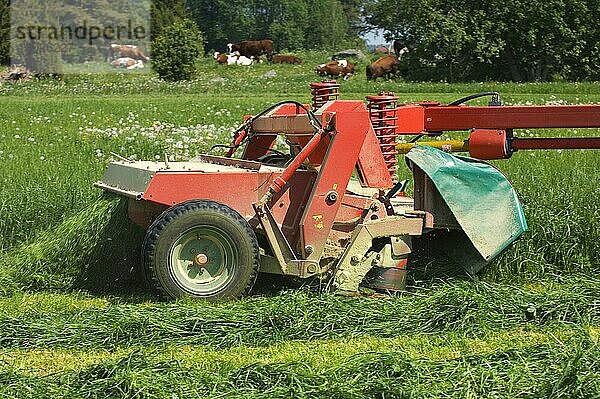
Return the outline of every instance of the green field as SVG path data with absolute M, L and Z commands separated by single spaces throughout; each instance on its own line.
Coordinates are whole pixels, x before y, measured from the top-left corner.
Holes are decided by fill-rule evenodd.
M 511 179 L 521 198 L 531 230 L 477 279 L 419 279 L 405 295 L 383 299 L 345 298 L 306 290 L 279 289 L 277 281 L 262 278 L 253 297 L 231 303 L 161 302 L 146 292 L 139 270 L 139 245 L 144 234 L 126 220 L 124 205 L 93 188 L 114 152 L 133 159 L 187 159 L 217 143 L 226 143 L 244 115 L 253 114 L 278 101 L 288 99 L 309 102 L 309 82 L 318 81 L 311 67 L 326 59 L 310 53 L 305 66 L 260 65 L 249 67 L 217 67 L 212 59 L 202 60 L 197 80 L 181 83 L 164 83 L 151 74 L 69 75 L 62 81 L 47 80 L 19 85 L 0 84 L 0 397 L 147 397 L 168 398 L 213 397 L 307 398 L 476 397 L 597 397 L 600 390 L 600 247 L 600 151 L 518 152 L 509 160 L 494 163 Z M 359 99 L 382 90 L 397 92 L 402 102 L 430 100 L 446 103 L 475 92 L 499 90 L 506 105 L 600 103 L 600 85 L 593 83 L 510 84 L 506 83 L 411 83 L 398 80 L 366 82 L 363 64 L 355 77 L 341 82 L 342 99 Z M 600 136 L 597 128 L 516 132 L 523 136 Z M 264 76 L 273 69 L 277 76 Z

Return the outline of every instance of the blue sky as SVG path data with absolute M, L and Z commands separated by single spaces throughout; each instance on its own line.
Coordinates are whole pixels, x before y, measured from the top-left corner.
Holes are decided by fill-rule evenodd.
M 366 40 L 368 45 L 373 45 L 386 44 L 386 42 L 383 36 L 383 30 L 374 30 L 363 35 L 362 37 Z

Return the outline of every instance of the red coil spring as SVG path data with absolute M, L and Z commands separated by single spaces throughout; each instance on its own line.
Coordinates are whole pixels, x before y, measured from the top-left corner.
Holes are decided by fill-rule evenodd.
M 314 112 L 329 101 L 338 99 L 339 95 L 339 84 L 334 80 L 325 80 L 320 83 L 310 83 L 312 99 L 312 106 Z
M 397 183 L 397 160 L 396 139 L 398 135 L 397 131 L 398 127 L 397 122 L 398 122 L 397 107 L 398 98 L 393 92 L 382 92 L 377 95 L 366 97 L 372 125 L 375 133 L 379 141 L 380 147 L 387 166 L 388 171 L 393 181 Z

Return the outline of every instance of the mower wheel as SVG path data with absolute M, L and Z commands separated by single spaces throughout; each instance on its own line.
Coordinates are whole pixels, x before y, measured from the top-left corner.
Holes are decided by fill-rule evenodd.
M 225 298 L 235 298 L 248 294 L 256 281 L 259 265 L 259 248 L 255 233 L 247 222 L 239 213 L 225 205 L 211 201 L 192 200 L 173 206 L 161 214 L 152 224 L 146 234 L 143 245 L 143 260 L 146 277 L 151 286 L 159 292 L 173 298 L 189 297 L 210 300 Z

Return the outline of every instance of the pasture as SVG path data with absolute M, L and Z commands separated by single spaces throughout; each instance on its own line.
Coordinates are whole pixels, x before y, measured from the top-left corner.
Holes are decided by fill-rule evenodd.
M 217 143 L 226 143 L 244 115 L 257 113 L 269 105 L 287 98 L 309 103 L 309 82 L 319 81 L 313 66 L 327 60 L 323 54 L 307 53 L 304 65 L 217 66 L 213 59 L 201 60 L 201 76 L 190 82 L 164 83 L 151 74 L 131 73 L 92 75 L 82 69 L 60 81 L 49 80 L 0 87 L 0 397 L 99 397 L 181 398 L 196 397 L 306 398 L 420 397 L 592 397 L 600 391 L 600 199 L 600 151 L 518 152 L 509 160 L 494 162 L 510 179 L 520 195 L 531 230 L 476 280 L 419 279 L 406 294 L 382 299 L 340 297 L 307 290 L 279 289 L 279 282 L 263 278 L 254 296 L 232 303 L 160 302 L 146 292 L 138 266 L 141 232 L 127 221 L 123 205 L 91 186 L 102 174 L 113 152 L 134 159 L 187 159 Z M 396 92 L 402 102 L 429 100 L 446 103 L 475 92 L 498 90 L 505 105 L 600 103 L 600 86 L 596 83 L 509 84 L 505 83 L 410 83 L 397 79 L 366 82 L 365 64 L 359 64 L 356 76 L 340 83 L 341 99 L 360 99 L 383 90 Z M 599 130 L 517 131 L 523 136 L 599 136 Z

